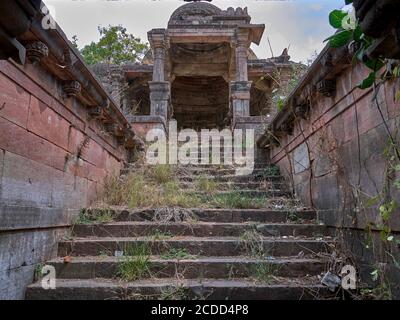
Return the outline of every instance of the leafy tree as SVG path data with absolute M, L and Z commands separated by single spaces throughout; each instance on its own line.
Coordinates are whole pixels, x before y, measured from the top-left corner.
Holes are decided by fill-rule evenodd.
M 98 63 L 110 63 L 118 65 L 128 62 L 138 62 L 144 55 L 148 49 L 148 45 L 146 43 L 142 43 L 140 38 L 137 38 L 127 32 L 126 28 L 120 25 L 116 26 L 110 26 L 106 27 L 98 27 L 100 35 L 100 40 L 97 42 L 93 42 L 83 48 L 81 52 L 86 63 L 90 65 Z

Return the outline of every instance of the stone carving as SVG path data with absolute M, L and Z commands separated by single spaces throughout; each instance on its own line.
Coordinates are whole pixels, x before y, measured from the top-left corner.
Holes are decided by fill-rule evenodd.
M 68 81 L 64 81 L 62 88 L 67 97 L 74 97 L 78 95 L 81 91 L 81 85 L 78 81 L 72 80 L 66 80 Z
M 221 11 L 220 15 L 225 16 L 249 16 L 248 12 L 248 8 L 247 7 L 243 8 L 237 7 L 239 8 L 234 9 L 233 7 L 229 7 L 227 10 Z
M 295 116 L 303 119 L 307 119 L 308 118 L 309 110 L 310 112 L 310 107 L 309 103 L 305 103 L 298 105 L 294 107 L 294 112 Z
M 103 108 L 102 108 L 98 106 L 97 107 L 91 108 L 89 112 L 90 117 L 95 118 L 97 119 L 102 118 L 103 112 Z
M 26 56 L 29 63 L 35 64 L 40 62 L 43 58 L 48 57 L 49 52 L 48 48 L 43 42 L 37 41 L 36 42 L 32 42 L 27 45 L 26 48 Z
M 320 93 L 326 97 L 333 97 L 336 90 L 336 81 L 334 80 L 328 80 L 327 79 L 320 81 L 317 85 L 317 89 L 319 93 Z

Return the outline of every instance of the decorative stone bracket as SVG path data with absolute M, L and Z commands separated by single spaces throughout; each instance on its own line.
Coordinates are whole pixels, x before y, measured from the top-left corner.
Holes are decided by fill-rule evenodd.
M 336 80 L 328 80 L 327 79 L 320 81 L 317 85 L 317 89 L 319 93 L 326 97 L 332 97 L 335 95 L 336 89 Z
M 78 81 L 72 80 L 67 80 L 66 82 L 65 80 L 62 86 L 64 92 L 67 97 L 76 97 L 81 91 L 81 85 Z
M 309 114 L 310 110 L 310 103 L 308 102 L 300 104 L 299 104 L 294 107 L 293 109 L 295 116 L 300 118 L 303 119 L 308 119 Z
M 26 46 L 26 56 L 29 63 L 34 64 L 38 63 L 44 58 L 48 57 L 49 51 L 48 47 L 42 42 L 38 41 L 34 42 L 32 42 L 27 45 Z

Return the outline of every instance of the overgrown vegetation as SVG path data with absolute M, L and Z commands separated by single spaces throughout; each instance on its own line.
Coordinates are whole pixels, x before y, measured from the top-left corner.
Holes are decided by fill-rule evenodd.
M 212 195 L 211 197 L 203 197 L 203 201 L 207 204 L 212 207 L 220 208 L 243 209 L 256 209 L 265 208 L 266 204 L 266 198 L 262 197 L 253 197 L 248 195 L 244 195 L 237 191 L 230 192 Z
M 267 198 L 261 197 L 256 198 L 250 195 L 245 195 L 237 191 L 233 191 L 222 193 L 217 193 L 217 186 L 215 182 L 205 177 L 201 177 L 196 182 L 197 190 L 187 190 L 182 188 L 176 176 L 176 168 L 168 165 L 144 166 L 131 173 L 125 178 L 110 177 L 106 179 L 103 200 L 107 205 L 118 205 L 127 206 L 131 208 L 162 208 L 164 211 L 169 210 L 168 215 L 176 216 L 183 215 L 190 216 L 189 212 L 177 208 L 208 208 L 212 207 L 223 208 L 254 209 L 266 207 Z M 187 220 L 197 220 L 189 217 Z M 202 190 L 202 194 L 197 192 Z
M 110 177 L 106 179 L 103 201 L 107 204 L 112 205 L 123 205 L 132 208 L 159 207 L 181 207 L 185 208 L 192 207 L 196 207 L 199 203 L 199 199 L 195 195 L 183 192 L 180 187 L 174 175 L 174 168 L 166 165 L 158 166 L 145 166 L 131 173 L 125 178 L 120 178 Z
M 280 174 L 280 172 L 279 167 L 278 167 L 275 165 L 271 165 L 263 169 L 262 176 L 267 177 L 275 176 L 279 176 Z
M 283 73 L 288 71 L 284 69 L 278 69 L 271 75 L 267 75 L 262 77 L 261 79 L 265 79 L 267 76 L 273 83 L 273 89 L 272 94 L 271 103 L 274 108 L 279 111 L 283 110 L 286 101 L 290 94 L 296 87 L 300 80 L 303 76 L 307 70 L 307 66 L 300 63 L 292 63 L 290 70 L 287 75 Z
M 83 224 L 102 223 L 108 223 L 113 221 L 113 214 L 112 210 L 108 209 L 94 209 L 89 208 L 85 209 L 81 209 L 80 213 L 78 217 L 75 221 L 75 224 Z
M 217 189 L 218 183 L 213 180 L 203 175 L 204 176 L 200 176 L 197 181 L 196 184 L 198 190 L 201 191 L 208 193 L 212 193 L 216 191 Z
M 160 297 L 160 300 L 188 300 L 190 296 L 190 290 L 189 288 L 185 288 L 182 284 L 182 286 L 177 285 L 179 286 L 170 286 L 162 290 Z
M 271 283 L 274 279 L 274 277 L 277 273 L 279 268 L 275 265 L 267 261 L 263 261 L 249 267 L 249 271 L 251 275 L 256 281 L 267 284 Z
M 154 240 L 165 240 L 170 238 L 173 237 L 172 233 L 168 231 L 169 232 L 161 231 L 158 229 L 155 230 L 149 234 L 149 237 Z
M 118 265 L 118 269 L 117 276 L 125 281 L 133 281 L 142 279 L 151 275 L 150 268 L 150 258 L 151 250 L 147 245 L 143 244 L 144 245 L 131 245 L 126 247 L 124 251 L 124 255 Z
M 255 229 L 251 229 L 253 230 L 248 230 L 243 233 L 240 238 L 242 245 L 243 245 L 247 255 L 260 261 L 253 265 L 248 268 L 249 273 L 256 281 L 264 283 L 270 283 L 279 270 L 277 266 L 268 261 L 268 254 L 265 248 L 264 243 L 264 236 Z
M 188 253 L 186 249 L 182 248 L 177 249 L 175 248 L 170 248 L 168 251 L 161 255 L 161 258 L 165 260 L 171 260 L 175 259 L 179 260 L 190 259 L 194 259 L 197 257 L 194 255 L 192 255 Z

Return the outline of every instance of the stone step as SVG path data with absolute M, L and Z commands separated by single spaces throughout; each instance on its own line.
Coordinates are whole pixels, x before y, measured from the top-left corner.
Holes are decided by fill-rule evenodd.
M 171 300 L 176 299 L 184 300 L 188 299 L 229 300 L 306 300 L 322 298 L 326 298 L 331 295 L 325 286 L 319 285 L 319 281 L 315 276 L 306 278 L 292 279 L 279 278 L 269 283 L 258 283 L 253 280 L 239 279 L 226 280 L 204 279 L 189 279 L 185 280 L 163 279 L 149 279 L 132 282 L 122 282 L 118 280 L 104 279 L 96 279 L 84 280 L 80 279 L 58 280 L 56 290 L 44 290 L 39 282 L 27 287 L 26 298 L 30 300 L 118 300 L 161 299 Z
M 291 211 L 260 209 L 203 209 L 195 208 L 190 210 L 199 221 L 210 222 L 224 222 L 228 223 L 233 222 L 248 222 L 250 221 L 264 223 L 280 223 L 290 221 L 310 221 L 316 219 L 316 212 L 312 210 Z M 94 210 L 106 210 L 114 216 L 116 221 L 153 221 L 156 209 L 129 210 L 125 209 L 91 209 Z
M 250 198 L 258 198 L 256 199 L 263 198 L 268 199 L 276 197 L 287 197 L 287 198 L 291 197 L 291 192 L 284 190 L 269 190 L 265 191 L 261 190 L 254 190 L 249 189 L 221 191 L 217 191 L 212 193 L 208 192 L 186 189 L 184 189 L 183 192 L 186 193 L 198 195 L 206 198 L 205 201 L 206 201 L 210 198 L 222 196 L 226 196 L 226 197 L 230 195 L 235 196 L 239 195 L 243 197 Z
M 237 172 L 236 169 L 240 169 L 240 167 L 211 166 L 203 165 L 204 166 L 189 165 L 185 166 L 181 165 L 178 171 L 177 176 L 205 175 L 218 176 L 235 176 Z M 249 176 L 263 178 L 267 179 L 270 176 L 266 170 L 265 172 L 265 168 L 254 168 L 251 174 L 249 174 L 244 176 Z M 131 172 L 135 172 L 135 169 L 129 168 L 125 168 L 121 170 L 121 175 L 126 175 Z M 280 177 L 277 174 L 276 177 Z
M 222 164 L 224 163 L 218 164 L 212 164 L 208 163 L 206 164 L 199 164 L 194 167 L 198 167 L 201 168 L 228 169 L 233 169 L 237 166 L 236 165 L 230 164 Z M 134 170 L 143 169 L 143 165 L 142 164 L 134 163 L 128 163 L 123 167 L 126 169 L 130 169 Z M 255 162 L 254 164 L 254 168 L 259 169 L 267 170 L 267 168 L 271 168 L 274 167 L 266 163 L 262 162 Z M 189 166 L 191 165 L 184 165 L 180 164 L 178 165 L 174 164 L 176 165 L 171 165 L 171 166 L 180 168 Z M 279 169 L 272 169 L 274 170 L 279 172 Z M 202 159 L 200 158 L 193 158 L 196 159 Z
M 289 277 L 301 277 L 309 275 L 319 275 L 324 269 L 326 262 L 322 259 L 288 257 L 280 259 L 274 259 L 271 257 L 267 259 L 255 259 L 243 257 L 196 257 L 192 259 L 164 259 L 158 256 L 151 256 L 148 261 L 148 270 L 143 274 L 141 278 L 173 278 L 177 274 L 187 279 L 199 277 L 206 278 L 222 279 L 228 275 L 232 278 L 243 278 L 257 276 L 257 270 L 263 270 L 272 276 Z M 64 263 L 64 258 L 56 258 L 45 264 L 55 266 L 57 279 L 80 279 L 103 278 L 114 278 L 119 277 L 119 267 L 121 262 L 128 261 L 126 257 L 112 257 L 73 257 L 70 263 Z
M 204 222 L 182 223 L 137 222 L 113 222 L 115 223 L 80 225 L 75 225 L 73 229 L 73 235 L 77 237 L 136 237 L 147 236 L 151 238 L 163 237 L 180 236 L 207 237 L 211 236 L 226 237 L 239 237 L 247 231 L 257 230 L 261 234 L 265 236 L 294 236 L 317 237 L 329 235 L 329 230 L 326 226 L 313 224 L 268 224 L 246 223 L 226 223 Z
M 245 176 L 229 175 L 220 176 L 210 175 L 201 175 L 201 177 L 207 179 L 212 180 L 218 182 L 230 182 L 234 183 L 241 182 L 260 182 L 265 181 L 270 182 L 275 184 L 279 183 L 281 184 L 288 185 L 281 176 L 264 176 L 258 175 L 260 176 L 254 175 Z M 199 179 L 199 175 L 187 174 L 181 174 L 176 177 L 181 181 L 194 182 Z
M 214 184 L 214 190 L 226 190 L 224 191 L 232 190 L 246 190 L 244 189 L 252 190 L 265 191 L 282 190 L 286 189 L 284 184 L 274 183 L 275 182 L 260 181 L 256 182 L 252 181 L 244 182 L 216 182 L 215 180 L 211 180 Z M 200 189 L 199 181 L 193 180 L 195 181 L 181 181 L 180 186 L 185 189 Z
M 95 237 L 91 238 L 76 238 L 72 240 L 58 242 L 58 256 L 66 256 L 70 255 L 79 256 L 114 255 L 116 251 L 121 251 L 128 250 L 133 247 L 142 246 L 148 247 L 153 255 L 161 255 L 165 254 L 171 250 L 185 250 L 186 253 L 192 255 L 217 256 L 236 256 L 250 254 L 250 249 L 254 244 L 236 237 L 176 237 L 160 240 L 155 240 L 149 241 L 148 237 L 123 237 L 119 238 L 105 237 Z M 271 256 L 297 256 L 300 252 L 307 253 L 317 253 L 323 251 L 329 251 L 329 245 L 332 241 L 326 241 L 321 238 L 317 239 L 300 239 L 294 238 L 286 239 L 274 237 L 276 238 L 265 238 L 258 240 L 255 245 Z
M 187 175 L 211 175 L 216 176 L 235 175 L 236 171 L 236 168 L 208 168 L 207 166 L 203 167 L 193 166 L 181 166 L 180 169 L 179 173 L 181 174 L 183 173 L 187 173 Z M 268 176 L 268 172 L 263 169 L 258 168 L 254 168 L 254 169 L 250 175 L 251 176 Z M 237 167 L 238 169 L 241 167 Z

